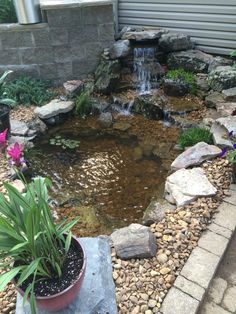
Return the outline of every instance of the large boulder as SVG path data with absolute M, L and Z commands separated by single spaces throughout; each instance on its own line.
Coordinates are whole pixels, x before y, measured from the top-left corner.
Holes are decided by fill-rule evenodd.
M 236 102 L 224 102 L 222 103 L 217 103 L 216 106 L 217 111 L 220 115 L 222 117 L 227 117 L 233 115 L 233 116 L 236 115 Z
M 155 256 L 157 251 L 157 247 L 155 235 L 152 233 L 148 227 L 137 224 L 131 224 L 130 226 L 119 229 L 111 234 L 111 239 L 113 243 L 118 257 L 122 259 L 143 258 L 151 258 Z
M 112 60 L 127 57 L 131 52 L 130 41 L 128 40 L 119 40 L 113 44 L 107 51 L 108 57 Z
M 206 95 L 205 102 L 205 103 L 208 108 L 216 108 L 217 103 L 221 103 L 225 100 L 224 99 L 221 93 L 217 92 L 214 92 L 210 93 L 207 97 Z
M 162 35 L 159 41 L 159 45 L 160 49 L 166 52 L 170 52 L 186 50 L 192 49 L 194 45 L 189 36 L 184 34 L 167 33 Z
M 109 94 L 114 91 L 120 78 L 120 74 L 121 66 L 120 62 L 117 60 L 106 60 L 102 59 L 95 73 L 95 91 L 101 93 L 105 94 Z
M 233 61 L 232 59 L 221 57 L 223 56 L 218 56 L 214 57 L 209 66 L 208 71 L 209 73 L 217 68 L 217 67 L 222 66 L 228 66 L 232 65 Z
M 200 197 L 214 196 L 216 194 L 217 190 L 209 181 L 206 176 L 202 168 L 194 168 L 192 169 L 181 169 L 175 172 L 168 177 L 167 178 L 165 186 L 165 197 L 169 202 L 177 205 L 177 207 L 186 205 L 190 203 Z
M 57 116 L 57 115 L 67 113 L 73 110 L 75 105 L 73 101 L 63 101 L 59 99 L 53 99 L 51 102 L 41 107 L 37 107 L 35 110 L 35 114 L 40 118 L 44 120 L 45 119 L 49 119 L 49 118 Z
M 225 100 L 226 101 L 231 102 L 233 102 L 231 101 L 236 102 L 236 87 L 235 87 L 225 90 L 222 91 L 222 94 Z
M 207 72 L 210 63 L 212 62 L 213 58 L 212 56 L 203 52 L 199 50 L 189 50 L 185 51 L 175 52 L 169 54 L 168 57 L 167 62 L 168 68 L 173 69 L 182 68 L 186 70 L 187 71 L 196 72 L 194 73 L 203 72 Z
M 125 32 L 122 36 L 122 39 L 124 40 L 139 41 L 137 42 L 144 41 L 158 41 L 162 34 L 166 33 L 166 30 L 162 29 L 157 29 L 157 28 L 155 29 L 146 29 L 138 31 L 129 31 Z
M 213 139 L 215 144 L 216 145 L 224 147 L 231 147 L 232 149 L 232 143 L 229 137 L 229 133 L 232 132 L 234 133 L 232 134 L 236 134 L 236 116 L 228 116 L 230 117 L 225 117 L 217 119 L 213 124 L 211 128 L 211 131 L 213 135 Z
M 236 86 L 236 68 L 234 68 L 230 66 L 222 66 L 218 67 L 209 73 L 209 78 L 208 76 L 209 83 L 212 89 L 217 91 L 220 92 L 223 90 L 232 88 Z
M 202 163 L 203 161 L 211 159 L 216 157 L 221 154 L 221 149 L 216 146 L 208 144 L 204 142 L 200 142 L 198 143 L 192 147 L 191 147 L 185 151 L 176 158 L 171 165 L 171 171 L 176 171 L 183 168 L 189 168 L 187 167 L 198 165 Z

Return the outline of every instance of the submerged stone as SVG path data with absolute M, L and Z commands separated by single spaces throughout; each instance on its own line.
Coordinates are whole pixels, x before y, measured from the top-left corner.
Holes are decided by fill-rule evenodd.
M 216 194 L 217 190 L 209 181 L 206 176 L 202 168 L 194 168 L 189 170 L 187 169 L 181 169 L 172 174 L 167 178 L 165 186 L 165 197 L 169 202 L 177 205 L 177 207 L 184 206 L 190 203 L 200 197 L 214 196 Z
M 171 171 L 176 171 L 183 168 L 189 168 L 187 167 L 198 165 L 202 163 L 203 161 L 211 159 L 216 157 L 221 153 L 221 149 L 220 149 L 216 146 L 208 144 L 204 142 L 200 142 L 198 143 L 192 147 L 191 147 L 185 151 L 176 158 L 171 165 Z
M 213 59 L 212 55 L 207 54 L 199 50 L 186 50 L 188 51 L 174 52 L 169 54 L 167 62 L 168 68 L 173 69 L 182 68 L 186 70 L 187 71 L 196 72 L 194 73 L 203 72 L 207 72 L 209 65 L 212 61 Z
M 156 255 L 157 249 L 156 238 L 154 234 L 150 230 L 148 227 L 137 224 L 131 224 L 130 226 L 119 229 L 111 234 L 111 240 L 112 240 L 118 257 L 122 259 L 143 258 L 150 258 Z
M 104 112 L 106 113 L 101 113 L 99 117 L 98 121 L 101 127 L 105 128 L 109 128 L 112 124 L 113 120 L 112 115 L 110 112 Z
M 85 250 L 87 264 L 84 279 L 80 290 L 73 303 L 63 310 L 56 313 L 60 314 L 83 314 L 106 313 L 117 314 L 117 308 L 115 294 L 115 287 L 112 275 L 112 268 L 110 247 L 107 239 L 97 237 L 99 238 L 81 238 L 80 240 Z M 15 314 L 31 314 L 30 307 L 28 303 L 24 306 L 22 297 L 18 294 Z M 50 312 L 38 310 L 36 314 L 50 314 Z
M 123 121 L 118 121 L 120 122 L 115 122 L 113 126 L 113 127 L 115 130 L 124 131 L 129 130 L 127 129 L 131 128 L 131 124 L 127 122 Z

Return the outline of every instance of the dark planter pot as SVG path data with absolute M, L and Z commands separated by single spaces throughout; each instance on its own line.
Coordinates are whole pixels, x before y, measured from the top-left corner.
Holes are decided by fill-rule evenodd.
M 236 183 L 236 163 L 233 163 L 232 166 L 232 183 Z
M 86 258 L 84 250 L 82 246 L 77 238 L 73 236 L 72 240 L 78 247 L 78 248 L 82 249 L 84 258 L 83 261 L 83 265 L 80 273 L 77 279 L 67 288 L 61 292 L 53 295 L 52 296 L 42 297 L 36 297 L 36 304 L 38 309 L 43 310 L 50 312 L 56 312 L 61 310 L 67 307 L 74 300 L 78 293 L 81 287 L 84 278 L 86 267 Z M 16 288 L 23 297 L 24 295 L 24 291 L 20 288 L 16 286 Z
M 0 132 L 2 132 L 6 129 L 8 129 L 8 132 L 10 132 L 10 107 L 8 105 L 2 104 L 0 102 Z

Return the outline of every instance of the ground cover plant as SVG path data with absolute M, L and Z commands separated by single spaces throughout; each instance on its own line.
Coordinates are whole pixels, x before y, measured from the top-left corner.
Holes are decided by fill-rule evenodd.
M 195 128 L 190 128 L 186 130 L 183 131 L 180 135 L 177 141 L 178 143 L 181 147 L 183 149 L 187 147 L 193 146 L 198 143 L 200 142 L 204 142 L 209 144 L 213 144 L 213 138 L 212 134 L 208 129 L 204 128 L 193 127 Z
M 4 86 L 4 95 L 7 97 L 15 100 L 17 104 L 20 104 L 28 106 L 31 105 L 35 105 L 39 106 L 52 99 L 55 94 L 49 90 L 50 86 L 50 82 L 39 79 L 34 78 L 27 76 L 23 76 L 17 79 L 16 79 Z
M 13 2 L 13 0 L 0 0 L 0 23 L 17 23 L 17 19 L 15 9 Z
M 92 110 L 92 103 L 90 97 L 90 92 L 88 91 L 84 91 L 76 98 L 75 105 L 76 103 L 75 111 L 77 115 L 83 118 L 91 114 Z
M 166 74 L 166 78 L 176 81 L 184 82 L 185 83 L 190 85 L 191 89 L 191 93 L 195 94 L 197 90 L 197 86 L 195 80 L 194 74 L 190 72 L 183 70 L 185 69 L 180 68 L 179 69 L 171 70 L 169 70 Z

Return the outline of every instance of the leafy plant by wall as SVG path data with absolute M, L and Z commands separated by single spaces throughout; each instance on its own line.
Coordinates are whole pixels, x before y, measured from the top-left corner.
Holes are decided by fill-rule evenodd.
M 0 23 L 17 23 L 17 19 L 14 5 L 13 4 L 13 0 L 0 0 Z
M 56 95 L 48 90 L 49 86 L 50 88 L 49 82 L 39 79 L 32 78 L 32 77 L 25 76 L 14 80 L 5 86 L 4 91 L 4 96 L 8 98 L 14 99 L 18 104 L 26 105 L 27 106 L 31 105 L 35 105 L 39 106 L 43 104 L 48 101 Z

